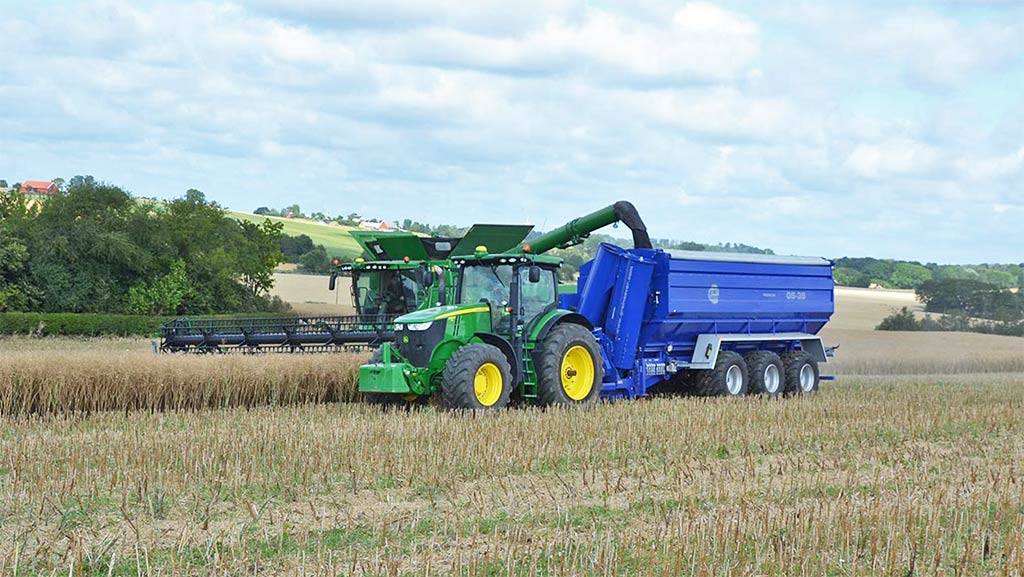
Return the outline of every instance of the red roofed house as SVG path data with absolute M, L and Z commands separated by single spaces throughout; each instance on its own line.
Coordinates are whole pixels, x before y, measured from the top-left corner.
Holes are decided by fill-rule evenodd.
M 57 185 L 50 181 L 39 181 L 25 180 L 21 186 L 21 192 L 25 194 L 37 194 L 50 195 L 57 194 L 59 191 Z

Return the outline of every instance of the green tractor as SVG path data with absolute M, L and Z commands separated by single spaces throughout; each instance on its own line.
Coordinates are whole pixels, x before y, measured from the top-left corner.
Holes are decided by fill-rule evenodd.
M 586 319 L 574 312 L 560 308 L 557 272 L 562 260 L 541 254 L 555 247 L 567 247 L 582 242 L 592 231 L 620 221 L 632 229 L 635 246 L 649 248 L 650 242 L 643 224 L 631 203 L 621 202 L 583 217 L 506 252 L 492 253 L 482 244 L 471 253 L 450 259 L 457 281 L 451 303 L 406 314 L 395 319 L 395 343 L 385 342 L 369 364 L 360 367 L 359 388 L 370 402 L 385 404 L 421 403 L 438 392 L 448 408 L 487 411 L 507 406 L 512 398 L 544 405 L 590 405 L 597 401 L 603 377 L 602 353 Z

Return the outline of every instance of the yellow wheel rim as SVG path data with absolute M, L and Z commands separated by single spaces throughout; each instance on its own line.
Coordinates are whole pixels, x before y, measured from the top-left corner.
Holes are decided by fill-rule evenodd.
M 581 345 L 575 345 L 565 353 L 561 365 L 561 383 L 564 391 L 569 398 L 575 401 L 581 401 L 587 398 L 593 389 L 594 385 L 595 371 L 594 361 L 589 351 Z
M 474 389 L 475 395 L 479 403 L 485 407 L 493 406 L 499 399 L 501 395 L 503 387 L 501 372 L 495 364 L 491 363 L 485 363 L 478 368 L 474 380 Z

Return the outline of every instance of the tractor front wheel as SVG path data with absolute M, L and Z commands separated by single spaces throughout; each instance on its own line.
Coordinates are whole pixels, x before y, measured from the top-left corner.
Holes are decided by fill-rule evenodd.
M 578 406 L 590 406 L 596 403 L 599 397 L 604 376 L 601 351 L 600 346 L 590 330 L 578 324 L 563 324 L 553 327 L 537 349 L 538 399 L 545 405 Z
M 473 410 L 493 410 L 508 406 L 511 390 L 511 368 L 505 355 L 496 346 L 479 343 L 474 343 L 463 346 L 452 354 L 444 369 L 441 393 L 447 406 L 454 409 Z

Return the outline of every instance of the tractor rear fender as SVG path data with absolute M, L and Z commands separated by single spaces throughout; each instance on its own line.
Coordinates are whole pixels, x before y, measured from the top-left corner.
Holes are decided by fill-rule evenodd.
M 518 363 L 513 347 L 508 340 L 501 336 L 493 333 L 478 332 L 473 335 L 473 339 L 499 348 L 506 357 L 509 363 L 510 367 L 516 367 Z M 516 380 L 516 370 L 512 371 L 513 380 Z M 514 381 L 513 386 L 517 385 Z
M 547 335 L 554 326 L 565 323 L 579 324 L 585 327 L 589 330 L 593 330 L 593 325 L 583 316 L 574 312 L 563 310 L 553 310 L 543 316 L 533 325 L 530 336 L 530 342 L 539 342 Z

